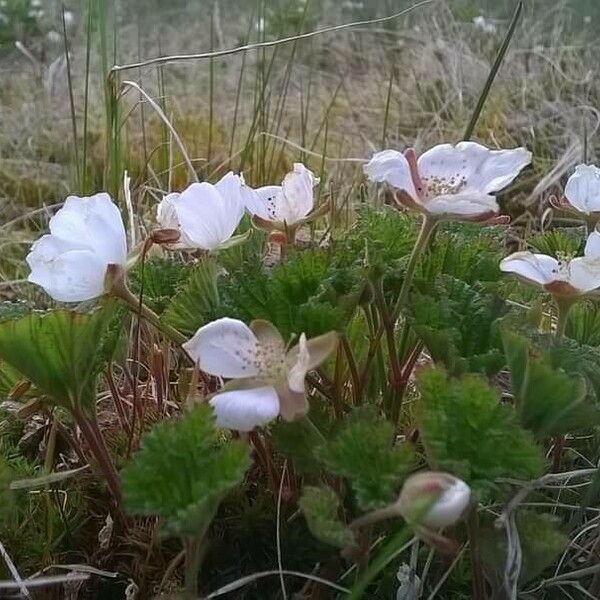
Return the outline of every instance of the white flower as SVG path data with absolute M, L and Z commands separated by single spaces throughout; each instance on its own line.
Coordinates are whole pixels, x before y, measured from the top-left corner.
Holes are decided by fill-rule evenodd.
M 600 169 L 593 165 L 586 165 L 582 164 L 577 166 L 574 173 L 568 180 L 565 189 L 565 201 L 576 211 L 589 215 L 593 213 L 600 213 Z
M 587 240 L 583 257 L 570 258 L 562 256 L 560 260 L 550 256 L 524 251 L 514 253 L 501 261 L 500 267 L 502 271 L 516 275 L 519 279 L 542 288 L 556 296 L 572 296 L 586 294 L 600 287 L 600 233 L 592 232 Z
M 489 21 L 483 16 L 479 15 L 473 19 L 473 24 L 475 28 L 480 30 L 484 32 L 484 33 L 493 34 L 497 32 L 497 28 L 495 24 Z
M 441 529 L 454 524 L 461 518 L 470 502 L 471 496 L 470 487 L 462 480 L 447 473 L 439 472 L 419 472 L 409 477 L 405 482 L 396 505 L 400 513 L 406 521 L 433 530 Z M 424 509 L 427 509 L 426 513 L 422 515 Z
M 180 230 L 180 240 L 174 247 L 190 249 L 217 250 L 232 237 L 244 214 L 244 202 L 243 198 L 245 183 L 241 176 L 229 172 L 216 184 L 204 183 L 193 183 L 181 193 L 172 193 L 163 198 L 157 209 L 157 220 L 162 228 Z
M 61 42 L 63 38 L 62 37 L 57 31 L 51 30 L 47 32 L 46 36 L 48 41 L 53 44 L 57 44 Z
M 300 225 L 305 222 L 314 207 L 314 197 L 313 188 L 319 183 L 319 179 L 315 178 L 314 174 L 301 163 L 295 163 L 292 171 L 287 174 L 280 186 L 267 186 L 255 189 L 254 193 L 245 195 L 246 207 L 253 216 L 264 222 L 282 230 L 290 226 Z
M 70 27 L 74 23 L 75 17 L 73 12 L 66 10 L 68 11 L 64 11 L 64 19 L 66 27 Z
M 26 259 L 31 271 L 27 280 L 41 286 L 54 300 L 66 302 L 76 302 L 88 300 L 102 295 L 105 291 L 105 278 L 108 265 L 118 265 L 125 267 L 127 259 L 127 247 L 125 230 L 119 210 L 107 193 L 100 193 L 90 197 L 69 196 L 62 207 L 49 221 L 50 234 L 45 235 L 33 244 L 32 248 Z
M 302 333 L 298 345 L 286 352 L 285 344 L 281 336 L 271 323 L 261 320 L 253 321 L 249 327 L 239 320 L 222 318 L 201 327 L 183 347 L 201 370 L 209 374 L 233 380 L 225 384 L 224 391 L 216 395 L 210 400 L 219 426 L 242 431 L 249 431 L 276 418 L 280 413 L 285 420 L 291 420 L 307 412 L 304 383 L 306 374 L 324 361 L 337 346 L 337 335 L 333 332 L 308 340 Z
M 433 147 L 417 159 L 413 150 L 409 149 L 403 154 L 394 150 L 386 150 L 376 153 L 364 168 L 366 175 L 374 182 L 385 182 L 400 191 L 396 195 L 399 202 L 408 207 L 425 213 L 435 218 L 452 218 L 464 220 L 484 221 L 494 216 L 499 210 L 494 193 L 509 185 L 524 167 L 531 163 L 531 153 L 523 148 L 508 150 L 492 150 L 473 142 L 461 142 L 455 146 L 444 144 Z

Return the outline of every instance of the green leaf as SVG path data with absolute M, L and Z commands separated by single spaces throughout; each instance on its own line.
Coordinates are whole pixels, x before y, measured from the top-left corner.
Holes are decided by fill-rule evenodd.
M 322 460 L 331 471 L 348 479 L 356 496 L 357 505 L 366 510 L 384 506 L 395 500 L 402 482 L 414 466 L 414 455 L 407 445 L 398 446 L 394 444 L 394 426 L 380 417 L 374 407 L 356 408 L 352 413 L 348 422 L 320 449 L 319 454 Z
M 487 233 L 483 233 L 479 226 L 461 223 L 449 223 L 443 231 L 439 233 L 433 246 L 421 264 L 417 276 L 417 284 L 433 280 L 440 274 L 447 275 L 470 284 L 485 282 L 492 283 L 499 281 L 502 275 L 499 266 L 502 255 L 492 236 Z
M 523 552 L 522 565 L 519 581 L 522 585 L 539 575 L 551 564 L 566 547 L 569 539 L 559 530 L 560 520 L 553 515 L 536 513 L 529 511 L 520 511 L 516 517 L 516 525 L 519 533 L 520 543 Z M 501 586 L 507 550 L 506 535 L 505 531 L 496 527 L 494 521 L 482 525 L 480 538 L 482 559 L 486 569 L 495 575 Z
M 21 318 L 0 322 L 0 359 L 33 383 L 40 392 L 50 397 L 53 402 L 70 410 L 82 410 L 91 413 L 95 410 L 97 377 L 109 359 L 118 341 L 120 332 L 120 319 L 115 304 L 111 303 L 89 314 L 65 310 L 57 310 L 42 314 L 33 313 Z
M 534 346 L 525 336 L 512 332 L 505 331 L 503 335 L 505 351 L 510 369 L 513 395 L 521 423 L 539 437 L 564 434 L 578 429 L 591 427 L 600 422 L 600 410 L 596 402 L 589 397 L 587 384 L 581 370 L 586 358 L 579 345 L 572 355 L 577 364 L 572 366 L 567 373 L 562 368 L 562 364 L 567 364 L 567 358 L 572 354 L 564 352 L 565 344 L 574 343 L 567 340 L 556 340 L 554 336 L 545 339 L 545 343 L 539 347 Z M 596 375 L 600 359 L 591 367 L 593 375 Z
M 318 472 L 322 466 L 318 458 L 318 450 L 322 444 L 323 440 L 314 429 L 308 424 L 306 420 L 299 420 L 290 422 L 280 421 L 274 424 L 272 428 L 272 438 L 275 449 L 289 459 L 293 461 L 294 467 L 302 473 L 307 473 Z
M 574 305 L 570 310 L 566 329 L 565 336 L 576 341 L 582 345 L 593 346 L 600 346 L 600 305 L 596 303 L 584 301 Z
M 220 302 L 217 284 L 218 272 L 216 263 L 212 258 L 208 257 L 202 259 L 193 267 L 189 276 L 183 285 L 179 288 L 162 317 L 165 322 L 185 334 L 193 335 L 199 327 L 205 324 L 207 320 L 207 315 L 214 313 Z
M 126 506 L 133 513 L 143 515 L 158 515 L 164 518 L 166 531 L 175 535 L 197 535 L 209 525 L 221 501 L 227 492 L 241 481 L 249 465 L 248 447 L 240 441 L 223 441 L 215 429 L 212 411 L 208 405 L 199 405 L 180 419 L 159 423 L 143 436 L 140 450 L 122 472 L 123 489 Z
M 581 235 L 575 233 L 570 229 L 553 229 L 553 230 L 533 236 L 527 241 L 536 253 L 537 252 L 558 258 L 562 255 L 573 256 L 579 255 L 583 248 Z
M 421 285 L 421 291 L 412 294 L 409 318 L 414 329 L 425 344 L 434 360 L 443 364 L 452 375 L 459 375 L 469 371 L 483 373 L 490 376 L 498 372 L 504 366 L 504 358 L 501 348 L 498 326 L 508 310 L 506 303 L 496 295 L 485 293 L 479 289 L 453 277 L 443 275 L 427 285 Z
M 339 500 L 335 493 L 329 488 L 321 488 L 306 486 L 299 504 L 305 516 L 309 530 L 316 538 L 325 543 L 340 548 L 345 548 L 355 543 L 352 531 L 339 519 Z
M 418 387 L 421 394 L 416 409 L 418 426 L 430 467 L 434 469 L 448 471 L 460 477 L 476 488 L 484 489 L 490 486 L 496 478 L 510 476 L 528 479 L 540 475 L 543 465 L 543 457 L 532 436 L 519 425 L 511 408 L 500 404 L 498 392 L 490 387 L 483 378 L 469 374 L 459 379 L 449 379 L 442 369 L 427 369 L 418 376 Z
M 147 260 L 143 266 L 143 302 L 158 314 L 162 314 L 173 298 L 176 291 L 184 282 L 189 274 L 190 266 L 171 259 L 152 258 Z M 134 294 L 139 296 L 142 286 L 142 263 L 138 263 L 128 273 L 128 284 Z

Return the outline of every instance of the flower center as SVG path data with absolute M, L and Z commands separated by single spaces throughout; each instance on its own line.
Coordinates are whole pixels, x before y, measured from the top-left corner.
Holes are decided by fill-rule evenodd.
M 271 381 L 276 382 L 286 379 L 287 371 L 285 360 L 285 355 L 268 345 L 259 344 L 256 353 L 255 364 L 261 376 Z
M 467 180 L 465 175 L 459 172 L 449 177 L 444 177 L 436 175 L 428 177 L 421 176 L 418 169 L 417 158 L 416 152 L 412 147 L 403 152 L 410 169 L 411 178 L 419 199 L 422 200 L 450 194 L 454 195 L 460 193 L 467 186 Z
M 439 176 L 425 177 L 422 178 L 426 188 L 426 194 L 428 198 L 451 194 L 452 195 L 460 193 L 466 187 L 467 181 L 465 175 L 457 174 L 452 176 L 449 178 L 444 178 Z
M 557 252 L 556 256 L 558 263 L 557 267 L 551 270 L 553 275 L 557 281 L 569 281 L 570 277 L 570 263 L 574 255 L 566 252 Z

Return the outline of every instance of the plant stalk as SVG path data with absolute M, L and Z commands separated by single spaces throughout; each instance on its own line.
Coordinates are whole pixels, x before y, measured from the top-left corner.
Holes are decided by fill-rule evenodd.
M 123 301 L 130 309 L 155 327 L 173 342 L 180 346 L 187 341 L 188 338 L 171 326 L 161 321 L 158 315 L 143 303 L 140 303 L 138 298 L 128 289 L 126 285 L 117 286 L 111 290 L 114 295 Z

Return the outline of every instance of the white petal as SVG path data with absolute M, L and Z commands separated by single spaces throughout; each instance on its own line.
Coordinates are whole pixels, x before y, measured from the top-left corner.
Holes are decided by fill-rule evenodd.
M 183 230 L 180 223 L 176 207 L 176 200 L 180 197 L 180 193 L 176 192 L 167 195 L 160 201 L 157 207 L 157 221 L 160 226 L 165 229 L 171 229 L 178 230 L 180 234 L 179 240 L 170 246 L 173 248 L 182 248 L 189 249 L 194 247 L 194 243 L 186 234 Z
M 423 522 L 424 525 L 431 529 L 440 529 L 451 525 L 458 521 L 470 502 L 471 491 L 468 485 L 463 481 L 457 478 L 453 478 L 455 482 L 443 492 L 441 496 L 428 512 Z
M 310 357 L 307 345 L 306 335 L 302 333 L 299 340 L 297 356 L 295 362 L 289 370 L 288 375 L 288 383 L 289 387 L 293 392 L 302 393 L 305 391 L 305 379 L 306 375 L 310 369 Z
M 408 161 L 402 153 L 394 150 L 384 150 L 373 155 L 371 159 L 363 168 L 365 173 L 371 181 L 378 182 L 385 182 L 397 189 L 405 190 L 411 197 L 416 198 L 417 194 L 414 185 Z
M 304 392 L 304 380 L 308 372 L 323 363 L 336 349 L 339 339 L 338 335 L 334 332 L 329 333 L 307 340 L 305 334 L 301 334 L 298 345 L 291 349 L 286 356 L 286 363 L 288 366 L 288 384 L 291 390 L 298 393 Z
M 229 318 L 221 318 L 200 328 L 192 338 L 183 345 L 184 350 L 197 362 L 200 369 L 209 374 L 226 378 L 244 378 L 259 375 L 258 360 L 258 341 L 251 329 L 241 321 Z
M 455 194 L 447 194 L 424 200 L 422 204 L 428 213 L 438 216 L 442 215 L 468 218 L 475 218 L 499 211 L 499 207 L 494 196 L 476 192 L 462 192 Z
M 555 258 L 541 254 L 535 254 L 528 251 L 523 251 L 514 253 L 501 261 L 500 268 L 503 272 L 512 273 L 524 279 L 542 286 L 561 279 L 557 274 L 559 267 L 559 263 Z
M 28 280 L 40 286 L 55 300 L 63 302 L 78 302 L 92 299 L 104 294 L 104 281 L 107 265 L 91 250 L 77 248 L 71 243 L 51 235 L 45 235 L 35 243 L 26 259 L 31 271 Z
M 83 197 L 69 196 L 62 207 L 51 219 L 49 225 L 51 234 L 62 239 L 91 250 L 106 264 L 116 264 L 125 265 L 127 258 L 127 246 L 126 235 L 120 212 L 108 194 L 100 193 L 90 197 Z
M 283 195 L 278 197 L 280 203 L 276 206 L 277 216 L 277 220 L 285 221 L 289 224 L 293 224 L 302 219 L 310 213 L 314 206 L 314 199 L 313 188 L 318 182 L 313 173 L 301 163 L 294 163 L 293 171 L 287 174 L 284 179 L 282 185 Z
M 267 423 L 277 417 L 279 413 L 279 400 L 275 389 L 269 386 L 260 388 L 229 391 L 217 395 L 210 400 L 216 417 L 216 424 L 220 427 L 243 431 L 250 431 L 256 427 Z
M 171 194 L 164 198 L 158 209 L 157 217 L 162 227 L 179 228 L 181 234 L 180 245 L 207 250 L 213 250 L 232 236 L 240 221 L 243 214 L 243 206 L 239 190 L 241 183 L 239 177 L 230 173 L 219 183 L 224 192 L 224 196 L 219 192 L 216 186 L 206 183 L 194 183 L 180 194 Z M 237 193 L 235 190 L 237 181 Z
M 227 212 L 231 212 L 236 216 L 231 218 L 236 221 L 236 228 L 244 213 L 244 201 L 242 191 L 246 187 L 243 177 L 230 171 L 215 184 L 215 187 L 222 197 Z
M 269 221 L 276 221 L 280 220 L 278 216 L 278 211 L 276 207 L 280 204 L 283 191 L 282 186 L 266 186 L 255 189 L 252 192 L 244 191 L 244 199 L 246 207 L 249 213 Z
M 491 150 L 474 142 L 462 142 L 454 146 L 447 144 L 442 144 L 432 148 L 420 156 L 418 160 L 418 167 L 419 173 L 423 180 L 431 186 L 438 182 L 464 192 L 477 191 L 488 194 L 501 190 L 513 181 L 524 167 L 531 163 L 531 153 L 524 148 L 518 148 L 510 150 Z
M 591 258 L 592 257 L 579 257 L 572 260 L 569 265 L 569 281 L 571 285 L 581 292 L 586 293 L 600 288 L 600 257 Z
M 569 203 L 577 210 L 583 213 L 588 214 L 595 212 L 600 212 L 600 169 L 593 165 L 582 165 L 576 167 L 575 173 L 569 179 L 565 188 L 565 196 Z
M 584 253 L 585 257 L 596 258 L 600 258 L 600 233 L 594 230 L 588 237 L 585 248 Z

